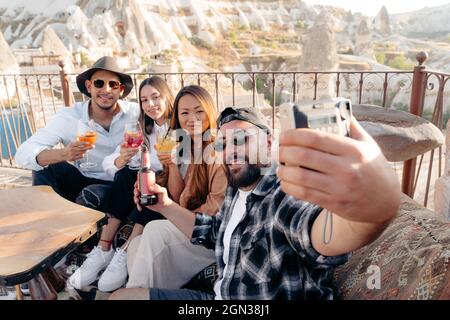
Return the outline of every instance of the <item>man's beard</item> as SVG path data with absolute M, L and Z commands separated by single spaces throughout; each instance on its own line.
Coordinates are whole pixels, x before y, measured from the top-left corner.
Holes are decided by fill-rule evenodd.
M 117 101 L 115 98 L 112 103 L 113 104 L 100 104 L 95 98 L 94 102 L 97 107 L 105 111 L 108 111 L 115 107 Z M 99 100 L 101 100 L 100 98 Z
M 101 109 L 105 111 L 108 111 L 112 109 L 115 105 L 115 103 L 111 105 L 101 105 L 97 103 L 95 104 Z
M 261 169 L 258 165 L 254 164 L 249 164 L 246 160 L 246 167 L 237 174 L 232 174 L 227 164 L 226 167 L 226 173 L 228 180 L 230 186 L 235 189 L 243 187 L 247 187 L 251 185 L 257 181 L 261 176 Z

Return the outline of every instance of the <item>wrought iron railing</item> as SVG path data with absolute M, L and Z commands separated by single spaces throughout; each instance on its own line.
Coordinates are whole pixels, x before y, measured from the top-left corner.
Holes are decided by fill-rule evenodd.
M 444 112 L 448 104 L 446 100 L 445 91 L 450 75 L 440 72 L 428 71 L 423 64 L 426 59 L 424 54 L 418 54 L 419 65 L 412 71 L 335 71 L 275 72 L 169 73 L 130 73 L 135 85 L 134 89 L 127 99 L 137 101 L 139 83 L 148 76 L 157 75 L 165 79 L 174 92 L 189 84 L 203 85 L 214 97 L 218 110 L 230 105 L 252 106 L 260 109 L 271 121 L 274 128 L 278 128 L 278 107 L 282 102 L 309 99 L 317 99 L 323 96 L 344 96 L 351 99 L 356 104 L 370 104 L 409 111 L 414 114 L 428 116 L 429 120 L 443 130 L 445 125 Z M 71 105 L 73 101 L 82 101 L 86 98 L 76 89 L 75 74 L 65 74 L 64 64 L 60 64 L 61 70 L 60 74 L 44 74 L 0 75 L 0 132 L 2 139 L 0 146 L 0 166 L 15 167 L 14 158 L 15 151 L 20 144 L 38 129 L 43 127 L 59 108 Z M 424 154 L 419 159 L 418 171 L 415 158 L 400 165 L 403 170 L 402 188 L 406 194 L 413 196 L 422 177 Z M 433 166 L 436 162 L 435 152 L 431 151 L 425 193 L 423 202 L 427 206 Z M 442 175 L 442 151 L 439 147 L 437 160 L 438 176 Z

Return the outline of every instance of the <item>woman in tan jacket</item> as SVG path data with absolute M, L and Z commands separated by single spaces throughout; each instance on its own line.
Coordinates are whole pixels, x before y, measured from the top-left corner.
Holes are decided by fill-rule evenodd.
M 175 135 L 179 136 L 177 152 L 158 152 L 158 158 L 164 166 L 164 176 L 159 178 L 158 183 L 166 186 L 172 199 L 189 210 L 214 215 L 218 212 L 223 202 L 227 185 L 226 173 L 222 165 L 215 163 L 213 143 L 216 126 L 217 113 L 212 97 L 203 87 L 192 85 L 181 89 L 175 99 L 168 135 Z M 193 245 L 172 223 L 159 214 L 144 207 L 142 211 L 135 211 L 132 216 L 136 222 L 146 226 L 146 238 L 137 237 L 130 244 L 128 251 L 128 261 L 129 279 L 126 287 L 142 287 L 179 288 L 205 267 L 215 262 L 214 251 L 200 246 Z M 181 263 L 175 265 L 168 262 L 173 260 L 170 256 L 176 256 Z M 146 253 L 145 257 L 139 254 L 140 250 Z M 169 228 L 170 232 L 162 232 Z M 150 220 L 160 220 L 149 223 Z M 159 146 L 155 148 L 160 151 Z
M 175 99 L 169 131 L 173 136 L 174 132 L 181 138 L 179 143 L 182 147 L 178 159 L 174 159 L 174 153 L 158 153 L 158 158 L 164 166 L 165 179 L 162 183 L 166 185 L 171 198 L 184 207 L 192 211 L 196 211 L 213 215 L 218 211 L 223 201 L 227 183 L 225 172 L 222 166 L 214 163 L 214 151 L 212 147 L 216 126 L 217 112 L 212 98 L 206 90 L 199 86 L 193 85 L 182 88 Z

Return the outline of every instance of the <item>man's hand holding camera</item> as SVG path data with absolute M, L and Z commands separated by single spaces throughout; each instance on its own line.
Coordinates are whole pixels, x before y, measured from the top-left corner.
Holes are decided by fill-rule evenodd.
M 294 129 L 283 132 L 280 137 L 279 160 L 285 165 L 280 165 L 278 173 L 283 191 L 299 199 L 320 205 L 334 214 L 334 231 L 331 243 L 327 244 L 322 243 L 323 227 L 325 220 L 325 212 L 321 213 L 314 223 L 311 233 L 312 242 L 317 251 L 328 256 L 336 255 L 352 251 L 370 242 L 383 230 L 385 225 L 397 212 L 400 200 L 400 187 L 397 177 L 376 143 L 353 117 L 350 128 L 351 138 L 309 129 Z

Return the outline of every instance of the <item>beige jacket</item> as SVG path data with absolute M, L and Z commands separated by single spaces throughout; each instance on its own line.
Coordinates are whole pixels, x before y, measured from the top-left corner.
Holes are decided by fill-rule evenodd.
M 210 215 L 215 215 L 219 210 L 223 202 L 228 182 L 225 171 L 222 165 L 214 164 L 207 164 L 208 184 L 209 195 L 207 195 L 206 202 L 199 207 L 191 211 L 204 213 Z M 194 164 L 192 164 L 188 167 L 185 178 L 184 176 L 185 187 L 180 196 L 179 205 L 186 208 L 191 195 L 192 195 L 192 187 L 194 180 L 192 173 Z

